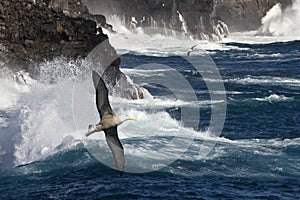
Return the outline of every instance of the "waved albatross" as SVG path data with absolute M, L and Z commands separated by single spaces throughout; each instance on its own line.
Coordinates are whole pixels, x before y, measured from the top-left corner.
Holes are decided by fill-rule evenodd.
M 106 86 L 103 80 L 97 72 L 93 71 L 92 75 L 94 86 L 96 90 L 96 101 L 97 109 L 100 115 L 101 120 L 98 124 L 94 125 L 89 125 L 88 132 L 85 134 L 87 137 L 93 133 L 101 131 L 104 131 L 108 145 L 113 155 L 116 167 L 116 168 L 122 176 L 124 168 L 124 152 L 123 147 L 118 137 L 117 126 L 125 121 L 130 120 L 136 120 L 136 118 L 131 117 L 129 118 L 125 116 L 118 116 L 114 114 L 110 105 L 108 97 L 108 91 Z

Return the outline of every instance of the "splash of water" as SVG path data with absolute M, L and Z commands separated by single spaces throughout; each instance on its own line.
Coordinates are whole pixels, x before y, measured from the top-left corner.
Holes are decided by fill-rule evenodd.
M 92 107 L 94 111 L 81 110 L 80 117 L 82 124 L 79 128 L 75 126 L 72 114 L 72 105 L 69 103 L 72 98 L 72 89 L 77 80 L 65 78 L 64 73 L 51 84 L 46 81 L 35 81 L 26 76 L 28 90 L 21 93 L 15 91 L 18 98 L 18 107 L 20 114 L 15 116 L 20 119 L 9 119 L 8 125 L 12 121 L 17 120 L 20 127 L 20 134 L 16 141 L 12 141 L 14 146 L 15 151 L 13 155 L 15 165 L 20 165 L 43 159 L 67 148 L 71 148 L 80 142 L 86 129 L 88 124 L 96 122 L 99 118 L 95 106 L 93 90 L 94 90 L 91 80 L 77 82 L 84 90 L 84 95 L 81 94 L 79 103 Z M 265 143 L 270 141 L 255 142 L 247 140 L 239 141 L 233 141 L 223 138 L 212 138 L 208 132 L 200 132 L 184 127 L 177 121 L 169 116 L 164 110 L 164 108 L 185 106 L 198 107 L 199 102 L 185 102 L 168 99 L 145 99 L 136 101 L 119 98 L 112 98 L 111 102 L 116 113 L 124 115 L 136 116 L 139 120 L 134 123 L 125 123 L 119 127 L 119 135 L 124 145 L 126 152 L 127 160 L 134 160 L 138 161 L 142 159 L 147 163 L 148 158 L 152 156 L 162 159 L 166 159 L 170 156 L 172 152 L 177 152 L 178 146 L 170 146 L 169 152 L 157 154 L 156 149 L 157 145 L 163 145 L 166 140 L 162 137 L 172 137 L 177 136 L 183 138 L 196 138 L 206 140 L 214 140 L 231 145 L 239 145 L 243 147 L 256 148 L 259 144 L 261 148 L 258 153 L 264 153 L 265 151 L 276 154 L 276 148 L 273 153 L 273 146 L 299 144 L 299 140 L 282 141 L 279 145 L 277 141 L 271 141 L 271 147 L 265 147 Z M 189 160 L 202 159 L 198 156 L 199 148 L 202 142 L 193 144 L 193 148 L 191 154 L 184 155 L 183 159 Z M 104 135 L 100 133 L 95 135 L 95 139 L 101 140 L 103 144 L 103 151 L 99 150 L 100 156 L 111 156 L 104 139 Z M 131 69 L 127 72 L 138 74 L 142 76 L 148 75 L 146 71 Z M 0 144 L 0 156 L 4 157 L 8 152 L 2 144 Z M 49 69 L 55 63 L 61 66 L 69 65 L 61 60 L 48 65 Z M 45 73 L 41 73 L 41 79 L 47 80 L 49 74 Z M 265 100 L 272 99 L 285 98 L 273 95 Z M 47 72 L 47 64 L 42 71 Z M 155 112 L 147 112 L 148 108 Z M 107 163 L 113 161 L 109 157 Z M 18 132 L 18 128 L 11 131 Z M 73 69 L 76 71 L 80 69 Z
M 118 54 L 124 54 L 129 53 L 139 55 L 145 55 L 162 57 L 171 56 L 186 56 L 188 51 L 194 46 L 192 55 L 205 55 L 209 53 L 213 53 L 212 50 L 228 50 L 232 48 L 225 45 L 219 42 L 215 42 L 206 40 L 193 40 L 185 34 L 176 33 L 171 30 L 162 29 L 159 34 L 154 34 L 150 35 L 146 33 L 153 29 L 151 28 L 145 31 L 146 28 L 138 28 L 133 32 L 129 30 L 124 26 L 122 21 L 119 17 L 115 16 L 110 16 L 108 19 L 109 23 L 113 25 L 117 33 L 112 33 L 106 32 L 109 36 L 111 45 L 117 50 Z M 227 29 L 225 23 L 219 22 L 215 30 L 220 34 L 225 34 Z M 164 32 L 169 32 L 169 34 L 160 34 Z M 183 17 L 180 19 L 184 21 Z
M 80 142 L 89 124 L 96 123 L 99 119 L 95 106 L 94 89 L 90 78 L 85 79 L 81 76 L 86 73 L 86 68 L 82 68 L 82 62 L 76 63 L 62 58 L 58 58 L 50 62 L 42 63 L 39 68 L 38 79 L 34 80 L 26 75 L 26 85 L 18 83 L 14 79 L 14 72 L 8 71 L 0 74 L 0 79 L 5 84 L 0 86 L 0 91 L 4 92 L 0 99 L 3 107 L 0 110 L 6 111 L 14 108 L 15 115 L 4 118 L 0 118 L 1 130 L 2 137 L 0 139 L 0 155 L 4 154 L 0 160 L 0 166 L 2 168 L 1 161 L 6 162 L 10 161 L 9 167 L 26 164 L 43 159 L 67 148 L 71 148 Z M 164 111 L 159 107 L 169 107 L 169 105 L 158 106 L 158 113 L 144 113 L 144 108 L 135 102 L 136 101 L 119 98 L 115 102 L 113 97 L 111 101 L 114 110 L 119 114 L 123 114 L 132 113 L 132 116 L 137 116 L 140 120 L 134 124 L 129 123 L 120 128 L 120 138 L 126 138 L 137 137 L 136 132 L 142 133 L 149 136 L 159 132 L 162 126 L 151 126 L 151 124 L 158 124 L 168 117 L 165 126 L 169 127 L 173 127 L 171 130 L 181 127 L 183 129 L 176 120 L 172 118 Z M 81 120 L 84 120 L 81 127 L 77 127 L 74 123 L 72 101 L 74 90 L 76 84 L 83 88 L 85 93 L 76 90 L 79 95 L 80 104 L 90 106 L 94 111 L 81 110 L 80 113 Z M 145 104 L 150 105 L 157 104 L 150 94 L 148 93 L 149 98 L 141 100 Z M 130 108 L 123 110 L 127 105 L 134 105 Z M 152 127 L 145 131 L 145 125 Z M 9 127 L 9 131 L 2 128 Z M 139 126 L 140 130 L 134 130 Z M 193 131 L 194 135 L 199 132 Z M 61 69 L 67 69 L 62 72 Z M 11 133 L 15 133 L 13 137 Z M 121 131 L 125 128 L 126 131 Z M 101 134 L 96 135 L 103 136 Z
M 283 10 L 283 9 L 280 4 L 276 4 L 274 7 L 269 10 L 265 17 L 261 19 L 262 25 L 258 32 L 258 35 L 273 36 L 279 36 L 296 37 L 300 35 L 300 0 L 294 0 L 292 5 Z

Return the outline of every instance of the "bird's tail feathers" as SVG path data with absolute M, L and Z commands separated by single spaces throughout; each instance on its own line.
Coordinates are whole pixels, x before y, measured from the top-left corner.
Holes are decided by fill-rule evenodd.
M 89 125 L 88 128 L 89 130 L 93 128 L 95 126 L 93 125 Z

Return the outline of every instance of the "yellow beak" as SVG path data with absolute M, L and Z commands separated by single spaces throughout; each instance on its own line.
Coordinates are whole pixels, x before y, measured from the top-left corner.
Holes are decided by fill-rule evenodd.
M 138 121 L 137 120 L 137 118 L 133 117 L 129 117 L 128 120 Z

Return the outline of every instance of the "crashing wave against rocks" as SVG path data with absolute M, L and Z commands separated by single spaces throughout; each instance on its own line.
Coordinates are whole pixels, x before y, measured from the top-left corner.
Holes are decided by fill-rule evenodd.
M 126 85 L 126 89 L 134 92 L 140 88 L 131 84 L 121 78 L 125 76 L 119 69 L 120 61 L 115 50 L 110 44 L 108 40 L 108 36 L 102 32 L 102 28 L 97 26 L 96 20 L 100 18 L 100 25 L 109 27 L 106 23 L 105 18 L 98 15 L 94 17 L 80 0 L 70 0 L 66 1 L 56 0 L 4 0 L 0 2 L 0 42 L 1 46 L 0 53 L 2 62 L 1 67 L 6 66 L 16 71 L 21 70 L 25 70 L 29 72 L 33 75 L 38 74 L 40 63 L 54 59 L 58 57 L 64 57 L 72 60 L 87 57 L 94 48 L 101 44 L 102 51 L 97 54 L 97 61 L 95 61 L 93 67 L 105 73 L 105 77 L 109 83 L 113 86 L 117 83 Z M 143 98 L 142 94 L 133 94 L 129 97 L 136 98 Z

